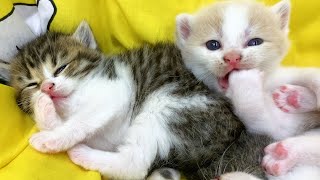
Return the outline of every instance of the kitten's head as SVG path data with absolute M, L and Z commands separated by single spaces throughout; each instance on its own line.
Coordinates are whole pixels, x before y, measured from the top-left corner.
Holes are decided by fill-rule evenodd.
M 47 95 L 52 98 L 53 102 L 57 102 L 63 100 L 68 97 L 74 92 L 81 81 L 80 80 L 88 74 L 92 68 L 96 67 L 102 55 L 96 50 L 96 46 L 97 46 L 92 33 L 87 23 L 86 22 L 82 22 L 73 35 L 66 35 L 59 33 L 49 32 L 29 43 L 19 51 L 18 55 L 13 60 L 11 66 L 11 78 L 10 82 L 17 92 L 17 103 L 26 113 L 32 113 L 34 104 L 41 95 Z
M 181 14 L 177 16 L 177 32 L 177 45 L 181 50 L 186 65 L 198 78 L 206 83 L 211 88 L 217 88 L 221 90 L 228 87 L 228 74 L 234 70 L 243 69 L 259 68 L 260 70 L 268 72 L 278 65 L 287 52 L 289 42 L 287 38 L 290 9 L 290 2 L 287 0 L 283 0 L 273 6 L 269 7 L 256 2 L 242 1 L 230 1 L 220 2 L 201 10 L 193 15 L 187 14 Z

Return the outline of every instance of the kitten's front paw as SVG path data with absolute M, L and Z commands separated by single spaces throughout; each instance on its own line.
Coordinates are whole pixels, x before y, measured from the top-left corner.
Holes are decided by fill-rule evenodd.
M 262 72 L 257 69 L 252 69 L 248 70 L 241 70 L 232 72 L 229 77 L 229 82 L 230 86 L 234 86 L 234 88 L 236 88 L 240 86 L 244 86 L 248 88 L 252 87 L 261 86 L 263 81 L 263 72 Z
M 297 153 L 294 149 L 292 143 L 291 143 L 287 141 L 282 141 L 284 142 L 278 142 L 268 145 L 265 149 L 265 155 L 263 158 L 262 165 L 268 174 L 275 176 L 279 176 L 285 174 L 295 166 L 297 162 Z
M 272 95 L 276 106 L 283 111 L 289 113 L 301 113 L 308 112 L 316 110 L 317 106 L 317 98 L 315 94 L 310 90 L 307 88 L 301 86 L 289 85 L 283 85 L 274 91 Z
M 43 132 L 39 132 L 33 135 L 32 136 L 29 140 L 30 145 L 35 149 L 38 151 L 45 153 L 56 153 L 65 150 L 65 148 L 62 143 L 63 141 L 62 139 L 56 136 L 55 135 L 53 132 L 45 131 L 41 131 Z
M 263 77 L 263 73 L 260 71 L 256 69 L 252 69 L 250 70 L 241 70 L 232 72 L 229 76 L 229 87 L 226 92 L 226 96 L 232 99 L 233 96 L 237 96 L 242 94 L 240 93 L 252 93 L 252 91 L 262 92 Z
M 80 144 L 73 147 L 73 148 L 68 151 L 69 158 L 70 158 L 73 163 L 78 165 L 82 167 L 87 170 L 98 170 L 98 168 L 94 166 L 95 162 L 92 158 L 92 148 L 89 147 L 83 144 Z
M 58 118 L 54 104 L 52 100 L 48 95 L 42 94 L 38 99 L 36 103 L 35 110 L 35 120 L 39 129 L 42 130 L 51 130 L 59 125 L 60 125 L 60 119 Z

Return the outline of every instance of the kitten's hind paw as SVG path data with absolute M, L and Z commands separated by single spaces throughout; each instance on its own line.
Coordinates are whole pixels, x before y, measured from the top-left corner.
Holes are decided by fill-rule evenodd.
M 98 170 L 97 167 L 94 166 L 95 162 L 94 158 L 94 154 L 91 153 L 95 150 L 83 144 L 78 144 L 80 145 L 77 145 L 72 148 L 67 152 L 70 159 L 73 163 L 78 165 L 82 167 L 87 170 Z
M 289 85 L 283 85 L 274 91 L 272 96 L 276 106 L 283 111 L 289 113 L 301 113 L 308 112 L 316 110 L 317 104 L 316 96 L 312 91 L 307 88 L 301 86 Z
M 262 165 L 268 174 L 275 176 L 277 176 L 285 174 L 295 166 L 297 162 L 297 153 L 295 153 L 294 149 L 290 147 L 290 144 L 282 142 L 279 142 L 271 144 L 265 148 L 265 156 L 264 156 L 262 161 Z

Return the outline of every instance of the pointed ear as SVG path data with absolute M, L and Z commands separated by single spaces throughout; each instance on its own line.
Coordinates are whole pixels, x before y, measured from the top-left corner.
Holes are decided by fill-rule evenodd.
M 77 40 L 82 43 L 88 47 L 92 49 L 97 49 L 97 44 L 94 37 L 92 32 L 87 22 L 86 21 L 82 21 L 72 36 Z
M 279 16 L 281 25 L 281 29 L 287 32 L 288 32 L 289 28 L 290 10 L 291 9 L 290 0 L 281 0 L 281 1 L 271 7 L 272 11 Z
M 176 34 L 177 42 L 182 45 L 189 37 L 191 32 L 191 28 L 190 23 L 193 17 L 192 15 L 186 14 L 179 14 L 176 18 Z

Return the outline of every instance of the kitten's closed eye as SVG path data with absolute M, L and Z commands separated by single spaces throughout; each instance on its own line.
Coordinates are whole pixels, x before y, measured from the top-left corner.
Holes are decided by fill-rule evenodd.
M 68 64 L 67 64 L 60 66 L 54 73 L 55 78 L 56 77 L 66 68 Z
M 213 50 L 217 50 L 221 48 L 221 44 L 216 40 L 210 40 L 206 42 L 206 47 L 210 50 L 215 51 Z
M 30 83 L 25 87 L 29 87 L 36 86 L 39 84 L 35 82 L 31 83 Z
M 254 38 L 250 40 L 249 40 L 247 44 L 247 46 L 256 46 L 260 45 L 264 42 L 263 39 L 259 38 Z

